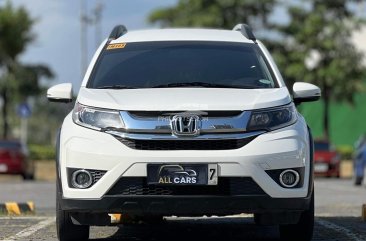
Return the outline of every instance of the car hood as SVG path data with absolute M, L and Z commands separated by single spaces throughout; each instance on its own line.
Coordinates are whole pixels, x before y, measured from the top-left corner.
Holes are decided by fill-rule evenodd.
M 104 89 L 90 89 L 82 87 L 79 92 L 77 101 L 84 105 L 112 109 L 132 111 L 166 111 L 189 110 L 193 111 L 200 110 L 251 110 L 283 105 L 288 104 L 291 100 L 289 93 L 286 87 L 269 89 L 248 89 L 202 88 L 165 88 L 143 89 L 122 89 L 118 90 Z

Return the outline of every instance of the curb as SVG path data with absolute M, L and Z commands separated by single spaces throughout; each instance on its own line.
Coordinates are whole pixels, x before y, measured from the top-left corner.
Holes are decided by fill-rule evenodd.
M 0 214 L 9 215 L 16 215 L 31 214 L 35 214 L 35 206 L 33 202 L 20 203 L 14 202 L 6 202 L 4 203 L 0 203 Z

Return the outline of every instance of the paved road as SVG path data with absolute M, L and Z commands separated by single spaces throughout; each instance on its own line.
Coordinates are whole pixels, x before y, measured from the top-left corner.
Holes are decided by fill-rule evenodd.
M 43 215 L 53 213 L 55 209 L 56 196 L 55 193 L 55 183 L 47 182 L 39 182 L 25 181 L 18 179 L 12 179 L 4 181 L 5 180 L 0 180 L 0 203 L 12 201 L 19 202 L 23 202 L 32 201 L 35 203 L 38 214 Z
M 279 240 L 277 227 L 258 227 L 254 225 L 251 217 L 247 215 L 239 217 L 211 218 L 190 219 L 186 218 L 171 218 L 161 225 L 148 226 L 143 224 L 134 226 L 116 227 L 93 227 L 91 233 L 91 239 L 96 240 L 173 240 L 191 240 L 189 241 L 216 239 L 235 240 L 272 241 Z M 321 241 L 335 240 L 344 241 L 366 241 L 366 222 L 361 221 L 361 205 L 366 202 L 366 187 L 353 187 L 350 180 L 322 179 L 316 179 L 316 222 L 314 240 Z M 19 180 L 6 181 L 0 180 L 0 203 L 4 201 L 17 201 L 21 202 L 32 200 L 37 204 L 37 216 L 12 218 L 0 216 L 0 240 L 56 240 L 54 209 L 55 193 L 54 183 L 40 182 L 23 182 Z

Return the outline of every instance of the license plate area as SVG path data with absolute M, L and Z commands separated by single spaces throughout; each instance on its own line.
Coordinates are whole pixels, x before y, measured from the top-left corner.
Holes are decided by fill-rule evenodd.
M 218 181 L 217 164 L 147 164 L 147 179 L 148 185 L 174 185 L 178 186 L 193 185 L 217 185 Z

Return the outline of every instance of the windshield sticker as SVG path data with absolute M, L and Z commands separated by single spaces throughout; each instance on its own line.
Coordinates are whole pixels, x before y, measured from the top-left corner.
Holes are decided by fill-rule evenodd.
M 259 82 L 263 84 L 267 84 L 267 85 L 271 84 L 271 81 L 269 80 L 264 79 L 260 79 Z
M 126 45 L 126 43 L 118 43 L 114 44 L 110 44 L 107 46 L 107 50 L 116 49 L 124 48 Z

